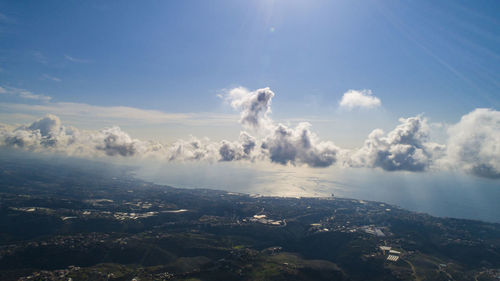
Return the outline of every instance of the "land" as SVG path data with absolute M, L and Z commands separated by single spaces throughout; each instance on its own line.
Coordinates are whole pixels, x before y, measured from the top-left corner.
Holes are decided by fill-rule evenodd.
M 204 189 L 180 189 L 138 180 L 130 170 L 99 162 L 38 158 L 21 155 L 14 157 L 0 159 L 0 280 L 319 280 L 500 280 L 500 224 L 460 219 L 434 217 L 426 214 L 411 212 L 386 203 L 333 197 L 321 198 L 296 198 L 274 197 Z

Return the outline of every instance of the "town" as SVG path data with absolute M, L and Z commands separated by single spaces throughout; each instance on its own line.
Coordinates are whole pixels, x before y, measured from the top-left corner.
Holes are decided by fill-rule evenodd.
M 426 214 L 411 212 L 386 203 L 335 197 L 311 198 L 298 198 L 263 196 L 204 189 L 180 189 L 150 183 L 136 179 L 120 169 L 98 166 L 94 169 L 86 170 L 66 166 L 46 165 L 42 172 L 37 172 L 37 162 L 21 163 L 2 160 L 2 181 L 0 185 L 0 280 L 153 280 L 182 280 L 190 278 L 205 280 L 475 280 L 498 280 L 500 265 L 500 225 L 468 220 L 434 217 Z M 62 168 L 67 176 L 60 176 Z

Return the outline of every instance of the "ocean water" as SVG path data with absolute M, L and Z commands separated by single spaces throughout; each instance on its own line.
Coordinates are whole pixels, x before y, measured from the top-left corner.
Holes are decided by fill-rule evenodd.
M 142 165 L 137 171 L 136 176 L 142 179 L 176 187 L 189 188 L 206 188 L 253 194 L 280 196 L 332 196 L 377 201 L 393 204 L 409 210 L 426 213 L 436 216 L 472 219 L 500 223 L 500 181 L 496 180 L 481 178 L 458 172 L 386 172 L 374 169 L 341 169 L 337 168 L 317 169 L 294 167 L 276 167 L 276 165 L 264 165 L 258 168 L 251 165 L 240 165 L 220 163 L 213 164 L 184 164 Z
M 133 161 L 127 162 L 122 159 L 115 168 L 125 165 L 127 171 L 132 170 L 136 178 L 180 188 L 205 188 L 252 194 L 279 196 L 332 196 L 384 202 L 410 210 L 443 217 L 465 218 L 500 223 L 500 180 L 485 179 L 458 172 L 386 172 L 375 169 L 361 169 L 332 167 L 324 169 L 284 166 L 266 163 L 170 163 L 163 161 Z M 91 167 L 111 167 L 108 162 L 54 156 L 0 149 L 3 160 L 10 159 L 22 163 L 38 163 L 42 165 L 58 165 L 62 168 L 78 167 L 91 171 Z

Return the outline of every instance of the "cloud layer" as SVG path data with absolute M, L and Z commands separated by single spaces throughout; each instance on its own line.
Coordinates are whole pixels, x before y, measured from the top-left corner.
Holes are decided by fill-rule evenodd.
M 310 167 L 328 167 L 334 165 L 345 167 L 360 167 L 377 168 L 387 171 L 405 171 L 420 172 L 433 169 L 453 169 L 462 170 L 477 176 L 496 179 L 500 179 L 500 112 L 490 109 L 477 109 L 462 117 L 459 122 L 449 127 L 447 144 L 439 144 L 431 141 L 429 137 L 429 127 L 425 118 L 420 116 L 399 119 L 400 124 L 387 134 L 379 129 L 373 130 L 368 136 L 363 146 L 357 149 L 343 149 L 336 146 L 333 142 L 320 139 L 311 129 L 311 124 L 303 122 L 294 127 L 274 122 L 270 115 L 272 98 L 276 95 L 268 88 L 251 91 L 240 87 L 228 91 L 224 97 L 234 109 L 240 111 L 240 122 L 243 127 L 252 131 L 254 135 L 246 131 L 241 131 L 239 137 L 233 141 L 212 141 L 208 138 L 180 140 L 167 144 L 151 141 L 135 139 L 118 127 L 110 127 L 99 130 L 81 130 L 74 127 L 63 125 L 57 116 L 50 114 L 31 123 L 15 128 L 0 124 L 0 146 L 86 157 L 151 157 L 168 161 L 267 161 L 283 165 L 306 165 Z
M 11 87 L 1 87 L 0 85 L 0 95 L 9 95 L 18 97 L 24 99 L 34 100 L 43 101 L 50 101 L 52 98 L 49 96 L 39 94 L 35 94 L 31 92 L 24 89 L 22 89 Z

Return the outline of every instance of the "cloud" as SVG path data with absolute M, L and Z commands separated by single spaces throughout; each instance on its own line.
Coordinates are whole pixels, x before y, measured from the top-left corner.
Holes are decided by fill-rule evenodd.
M 91 60 L 78 58 L 68 55 L 64 55 L 64 58 L 69 61 L 76 63 L 88 63 L 92 62 Z
M 179 140 L 174 143 L 170 146 L 166 148 L 166 158 L 170 161 L 204 161 L 213 162 L 218 160 L 218 148 L 219 144 L 212 142 L 207 138 L 201 140 L 193 137 L 191 140 Z
M 180 162 L 185 161 L 213 161 L 217 160 L 217 143 L 211 142 L 207 139 L 201 141 L 194 138 L 190 141 L 180 140 L 169 145 L 165 145 L 159 142 L 141 140 L 133 138 L 127 133 L 117 126 L 102 129 L 97 131 L 89 130 L 79 130 L 73 127 L 67 127 L 54 125 L 49 127 L 51 132 L 56 132 L 44 136 L 42 132 L 35 124 L 59 124 L 58 117 L 54 116 L 48 115 L 27 126 L 22 126 L 12 131 L 4 130 L 0 125 L 0 144 L 4 146 L 25 149 L 30 151 L 59 153 L 72 156 L 85 157 L 124 157 L 151 158 L 163 160 Z
M 42 79 L 46 80 L 50 80 L 56 82 L 61 82 L 62 80 L 60 78 L 46 74 L 43 74 L 42 77 Z
M 103 156 L 103 154 L 110 156 L 120 155 L 123 156 L 133 156 L 138 154 L 145 155 L 153 151 L 158 151 L 160 146 L 152 142 L 142 141 L 132 138 L 118 127 L 114 127 L 103 129 L 99 131 L 89 131 L 79 130 L 73 127 L 67 127 L 62 125 L 60 120 L 57 116 L 49 114 L 44 117 L 39 119 L 28 125 L 21 126 L 13 130 L 0 127 L 0 141 L 4 146 L 21 148 L 36 151 L 43 151 L 61 153 L 69 155 L 84 156 Z
M 2 137 L 2 145 L 10 147 L 29 148 L 33 149 L 36 146 L 40 144 L 41 137 L 40 132 L 30 132 L 23 130 L 8 131 L 4 128 L 1 128 L 0 136 Z
M 135 139 L 117 127 L 112 127 L 94 131 L 79 130 L 73 127 L 67 127 L 62 125 L 59 117 L 50 114 L 27 125 L 21 126 L 13 130 L 3 128 L 0 140 L 4 146 L 15 147 L 36 151 L 48 151 L 80 156 L 95 156 L 154 157 L 171 161 L 213 161 L 264 160 L 269 159 L 273 162 L 285 165 L 290 164 L 294 165 L 305 164 L 315 167 L 324 167 L 332 165 L 336 160 L 337 148 L 330 142 L 322 142 L 318 140 L 316 135 L 309 130 L 310 124 L 302 123 L 292 130 L 281 123 L 277 125 L 265 114 L 270 110 L 269 105 L 271 99 L 274 94 L 266 88 L 253 92 L 248 92 L 242 99 L 234 100 L 236 106 L 242 110 L 242 123 L 254 126 L 263 126 L 266 119 L 266 125 L 273 130 L 261 139 L 257 139 L 246 132 L 241 132 L 238 140 L 216 142 L 204 139 L 179 140 L 171 144 L 165 144 Z M 116 111 L 107 112 L 103 110 L 108 117 L 113 115 Z M 159 112 L 150 112 L 150 115 L 157 116 Z M 53 107 L 50 103 L 41 107 Z
M 65 138 L 72 134 L 66 134 L 66 130 L 61 124 L 60 119 L 56 116 L 52 115 L 48 115 L 43 118 L 37 120 L 29 125 L 21 126 L 11 131 L 3 130 L 1 135 L 5 145 L 36 150 L 45 147 L 53 147 L 60 144 Z
M 39 94 L 35 94 L 27 90 L 11 87 L 4 87 L 0 86 L 0 95 L 9 95 L 18 97 L 24 99 L 43 101 L 47 102 L 53 99 L 49 96 Z
M 102 143 L 95 145 L 96 149 L 104 151 L 107 155 L 112 156 L 116 155 L 127 156 L 131 156 L 137 153 L 138 149 L 137 147 L 140 143 L 139 141 L 131 138 L 128 134 L 124 132 L 118 127 L 111 127 L 113 128 L 104 129 L 99 132 L 103 135 Z
M 276 95 L 268 88 L 263 88 L 252 91 L 242 87 L 231 89 L 225 96 L 225 100 L 229 102 L 234 109 L 240 110 L 240 123 L 245 127 L 257 130 L 261 136 L 261 140 L 257 140 L 246 133 L 241 133 L 239 142 L 224 142 L 219 151 L 223 161 L 229 161 L 245 159 L 268 159 L 272 162 L 284 165 L 300 165 L 304 164 L 314 167 L 327 167 L 335 163 L 338 149 L 332 142 L 319 141 L 316 135 L 310 131 L 310 123 L 300 123 L 296 128 L 290 128 L 282 124 L 277 124 L 270 118 L 272 98 Z M 245 151 L 250 151 L 259 146 L 260 151 L 254 152 L 252 157 Z
M 339 149 L 331 142 L 322 142 L 318 140 L 316 135 L 310 131 L 310 123 L 301 123 L 294 129 L 289 128 L 282 124 L 276 125 L 274 132 L 264 140 L 261 147 L 268 155 L 271 161 L 277 163 L 285 165 L 288 164 L 306 164 L 312 167 L 327 167 L 335 163 Z
M 442 161 L 447 165 L 463 169 L 477 176 L 489 178 L 500 178 L 500 111 L 489 109 L 479 108 L 463 116 L 459 122 L 448 129 L 447 157 Z
M 245 132 L 241 132 L 240 135 L 239 141 L 236 142 L 222 141 L 219 149 L 220 159 L 222 161 L 232 161 L 246 159 L 252 159 L 251 154 L 256 146 L 256 139 Z
M 39 116 L 45 114 L 54 114 L 58 116 L 66 118 L 92 120 L 99 122 L 103 120 L 115 122 L 126 123 L 133 121 L 138 121 L 143 123 L 154 124 L 174 123 L 198 125 L 215 124 L 233 124 L 238 120 L 234 115 L 230 115 L 207 113 L 167 113 L 157 110 L 149 110 L 123 106 L 98 106 L 80 103 L 56 102 L 58 103 L 51 102 L 42 104 L 24 104 L 0 103 L 0 111 L 7 112 L 14 112 L 17 114 L 21 112 L 28 114 L 35 114 Z
M 356 108 L 373 108 L 381 106 L 381 100 L 373 95 L 371 90 L 348 90 L 343 96 L 339 104 L 340 108 L 345 108 L 349 110 Z
M 247 89 L 242 87 L 238 87 L 229 91 L 225 97 L 227 101 L 229 101 L 232 107 L 241 111 L 240 116 L 240 123 L 245 126 L 249 126 L 254 128 L 258 128 L 264 126 L 268 126 L 271 121 L 268 116 L 271 111 L 271 101 L 275 94 L 268 88 L 263 88 L 252 92 Z
M 34 130 L 38 130 L 43 137 L 53 137 L 59 135 L 61 132 L 62 128 L 60 119 L 57 116 L 50 114 L 45 117 L 38 120 L 32 123 L 27 129 L 34 131 Z
M 433 162 L 434 158 L 440 156 L 444 150 L 444 146 L 431 142 L 427 142 L 428 138 L 428 128 L 427 121 L 418 115 L 417 117 L 403 118 L 400 119 L 401 124 L 397 126 L 394 130 L 385 135 L 383 131 L 379 129 L 373 130 L 369 135 L 362 148 L 354 152 L 349 160 L 349 165 L 356 167 L 378 167 L 388 171 L 404 170 L 409 171 L 425 171 Z
M 33 51 L 32 54 L 34 58 L 37 62 L 42 64 L 46 64 L 48 63 L 48 59 L 47 58 L 42 52 L 38 51 Z

